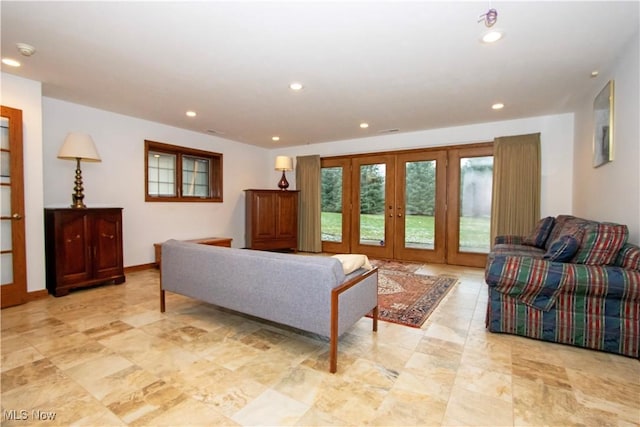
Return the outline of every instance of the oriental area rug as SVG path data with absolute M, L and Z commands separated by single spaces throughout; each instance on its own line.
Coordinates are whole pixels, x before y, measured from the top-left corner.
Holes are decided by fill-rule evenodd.
M 379 281 L 378 286 L 379 320 L 420 328 L 441 301 L 457 282 L 457 278 L 450 276 L 435 276 L 420 274 L 415 274 L 423 264 L 393 261 L 376 260 L 370 260 L 372 265 L 377 266 L 379 270 Z

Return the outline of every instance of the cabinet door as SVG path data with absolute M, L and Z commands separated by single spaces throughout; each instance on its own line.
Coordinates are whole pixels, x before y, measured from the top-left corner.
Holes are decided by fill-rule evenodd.
M 94 261 L 93 265 L 94 271 L 94 278 L 99 279 L 121 274 L 122 268 L 122 264 L 121 217 L 120 213 L 101 213 L 92 216 Z
M 56 215 L 57 240 L 55 246 L 58 277 L 58 285 L 74 283 L 90 279 L 92 274 L 91 263 L 91 254 L 89 253 L 90 243 L 90 235 L 87 215 L 83 212 L 70 212 L 62 214 Z
M 274 214 L 276 211 L 276 206 L 277 200 L 273 192 L 253 192 L 252 195 L 253 200 L 252 200 L 254 212 L 253 211 L 252 219 L 253 239 L 272 239 L 276 238 L 276 225 L 278 220 Z
M 277 238 L 297 238 L 297 216 L 298 202 L 297 193 L 281 192 L 283 193 L 277 193 L 277 209 L 276 213 L 277 229 L 276 228 Z

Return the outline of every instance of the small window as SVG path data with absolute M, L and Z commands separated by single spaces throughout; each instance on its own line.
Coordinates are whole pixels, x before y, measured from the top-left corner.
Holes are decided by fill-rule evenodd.
M 177 146 L 168 144 L 145 140 L 145 201 L 180 202 L 222 202 L 222 154 Z

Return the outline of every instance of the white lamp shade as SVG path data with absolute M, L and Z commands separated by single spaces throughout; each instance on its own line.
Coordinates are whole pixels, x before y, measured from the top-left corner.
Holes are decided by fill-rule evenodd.
M 293 160 L 291 157 L 283 156 L 278 156 L 276 157 L 275 166 L 275 170 L 284 171 L 289 171 L 293 170 Z
M 87 161 L 101 162 L 101 160 L 91 136 L 83 133 L 71 132 L 66 137 L 57 157 L 63 159 L 81 159 Z

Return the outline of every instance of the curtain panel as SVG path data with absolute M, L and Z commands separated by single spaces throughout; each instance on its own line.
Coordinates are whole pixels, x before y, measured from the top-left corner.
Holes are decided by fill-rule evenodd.
M 298 248 L 300 251 L 317 253 L 322 251 L 321 232 L 321 162 L 319 154 L 318 155 L 306 156 L 296 157 L 296 189 L 300 191 L 298 230 Z
M 541 166 L 540 133 L 496 138 L 494 142 L 494 160 L 491 221 L 491 247 L 497 235 L 528 235 L 534 228 L 540 217 L 541 181 Z

